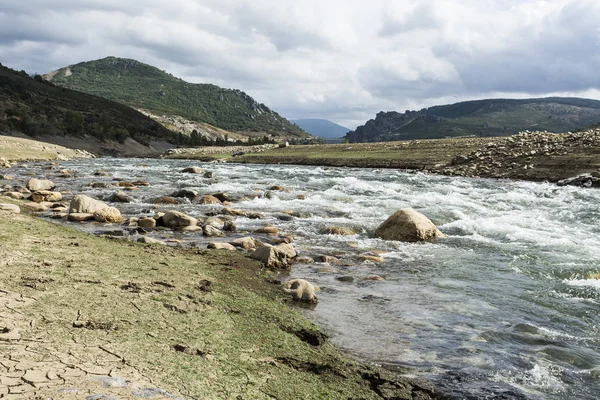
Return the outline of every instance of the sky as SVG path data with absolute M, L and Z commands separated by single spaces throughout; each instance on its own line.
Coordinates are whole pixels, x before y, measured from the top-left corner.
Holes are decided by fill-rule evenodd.
M 380 111 L 404 111 L 474 99 L 501 97 L 522 98 L 555 95 L 600 98 L 600 1 L 594 0 L 207 0 L 2 0 L 0 4 L 0 62 L 4 65 L 31 73 L 45 73 L 68 65 L 110 56 L 131 58 L 153 65 L 189 82 L 215 84 L 223 87 L 241 89 L 287 118 L 326 118 L 352 129 L 372 118 Z

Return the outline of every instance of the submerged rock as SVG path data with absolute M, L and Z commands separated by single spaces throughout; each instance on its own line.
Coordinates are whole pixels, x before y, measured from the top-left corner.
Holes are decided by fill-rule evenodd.
M 321 234 L 332 235 L 345 235 L 347 236 L 356 234 L 356 231 L 351 228 L 342 227 L 336 226 L 330 226 L 332 227 L 327 227 L 322 229 L 320 232 Z
M 205 173 L 204 172 L 204 170 L 198 167 L 187 167 L 180 171 L 182 173 L 201 174 Z
M 375 232 L 375 236 L 385 240 L 391 240 L 409 242 L 414 242 L 429 241 L 438 238 L 442 238 L 446 237 L 427 217 L 413 209 L 409 208 L 405 208 L 398 211 L 392 215 L 377 228 Z

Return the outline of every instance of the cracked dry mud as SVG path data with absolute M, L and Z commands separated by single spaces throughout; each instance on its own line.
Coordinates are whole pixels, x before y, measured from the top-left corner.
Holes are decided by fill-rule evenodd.
M 119 354 L 111 350 L 110 342 L 100 345 L 89 346 L 75 342 L 68 344 L 68 350 L 59 347 L 48 336 L 29 337 L 26 333 L 37 321 L 28 319 L 18 309 L 38 300 L 13 292 L 0 290 L 0 399 L 85 399 L 89 400 L 104 399 L 137 399 L 142 398 L 165 399 L 182 398 L 157 387 L 132 366 L 127 364 Z

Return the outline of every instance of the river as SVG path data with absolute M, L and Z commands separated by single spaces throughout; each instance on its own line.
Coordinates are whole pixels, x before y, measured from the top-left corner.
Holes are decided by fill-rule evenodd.
M 600 399 L 600 280 L 590 277 L 600 272 L 600 190 L 558 186 L 540 183 L 467 179 L 391 170 L 261 165 L 209 164 L 169 160 L 107 158 L 64 162 L 61 167 L 73 171 L 75 179 L 52 178 L 62 189 L 103 198 L 115 192 L 116 188 L 92 189 L 87 183 L 145 179 L 151 184 L 129 193 L 136 203 L 116 205 L 125 216 L 152 215 L 156 209 L 149 199 L 169 194 L 180 188 L 191 188 L 202 194 L 224 192 L 242 200 L 231 207 L 260 212 L 265 219 L 237 218 L 237 229 L 251 231 L 269 223 L 296 237 L 294 244 L 301 256 L 336 255 L 340 263 L 294 264 L 290 275 L 307 279 L 321 287 L 317 308 L 302 311 L 330 334 L 335 344 L 360 359 L 384 365 L 409 367 L 457 398 Z M 397 209 L 413 207 L 433 220 L 449 238 L 426 244 L 407 244 L 370 238 L 375 228 Z M 222 207 L 187 204 L 159 207 L 163 209 L 175 208 L 200 218 Z M 352 227 L 359 233 L 351 236 L 323 235 L 318 232 L 328 226 Z M 193 164 L 215 173 L 213 178 L 178 172 Z M 203 247 L 208 240 L 191 232 L 176 237 Z M 357 255 L 368 252 L 382 255 L 383 263 L 360 262 Z M 279 219 L 283 211 L 293 210 L 298 217 L 286 221 Z M 91 175 L 98 167 L 108 171 L 110 178 Z M 264 193 L 272 185 L 283 185 L 287 191 Z M 385 281 L 364 280 L 368 275 L 381 275 Z

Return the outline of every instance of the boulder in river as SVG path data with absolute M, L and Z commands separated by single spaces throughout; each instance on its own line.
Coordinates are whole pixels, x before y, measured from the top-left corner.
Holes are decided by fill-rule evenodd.
M 275 246 L 266 244 L 256 249 L 251 255 L 251 258 L 259 261 L 269 268 L 273 268 L 286 269 L 290 267 L 294 257 L 296 256 L 296 253 L 292 246 L 288 244 L 282 244 Z
M 171 194 L 172 197 L 181 198 L 186 198 L 190 200 L 194 199 L 198 194 L 197 192 L 191 189 L 180 189 Z
M 233 246 L 242 248 L 243 249 L 248 250 L 255 249 L 256 247 L 256 241 L 254 238 L 250 237 L 243 237 L 234 240 L 229 243 L 233 245 Z
M 43 191 L 37 191 L 33 193 L 30 197 L 30 200 L 36 202 L 36 203 L 47 202 L 52 202 L 61 201 L 62 199 L 62 194 L 59 192 L 54 192 L 46 190 L 41 190 Z
M 99 210 L 109 207 L 108 204 L 85 195 L 80 194 L 73 197 L 70 203 L 69 213 L 87 213 L 92 214 Z
M 114 193 L 108 198 L 108 201 L 118 203 L 130 203 L 135 202 L 133 198 L 122 191 L 118 191 Z
M 390 240 L 408 242 L 416 242 L 429 241 L 438 238 L 442 238 L 446 237 L 427 217 L 413 209 L 409 208 L 405 208 L 397 211 L 393 214 L 376 229 L 375 236 L 385 240 Z
M 35 178 L 30 178 L 26 185 L 27 189 L 28 189 L 33 192 L 38 191 L 42 191 L 47 190 L 49 191 L 55 188 L 56 186 L 52 181 L 48 180 L 44 180 Z
M 207 248 L 212 249 L 221 249 L 225 250 L 236 251 L 236 247 L 228 243 L 218 242 L 212 242 L 208 244 Z
M 201 174 L 205 173 L 203 172 L 205 171 L 201 168 L 197 167 L 187 167 L 180 171 L 182 173 Z
M 332 226 L 324 228 L 320 231 L 321 234 L 332 235 L 355 235 L 356 233 L 355 229 L 344 227 L 335 226 Z
M 95 220 L 99 222 L 106 223 L 123 223 L 123 218 L 120 212 L 117 208 L 113 207 L 107 207 L 96 211 L 93 215 Z
M 294 279 L 284 283 L 282 287 L 283 292 L 290 295 L 297 301 L 302 301 L 312 303 L 317 303 L 318 299 L 315 295 L 316 288 L 309 282 L 303 279 Z
M 175 229 L 187 227 L 192 226 L 197 226 L 197 219 L 193 217 L 187 215 L 181 212 L 175 211 L 167 211 L 161 218 L 164 225 L 169 228 Z
M 191 201 L 195 204 L 205 205 L 214 204 L 219 204 L 223 203 L 216 197 L 211 195 L 204 195 L 200 196 L 197 196 Z
M 156 221 L 154 218 L 148 217 L 144 217 L 146 218 L 141 218 L 137 221 L 137 225 L 142 228 L 155 228 L 156 226 Z
M 203 229 L 204 229 L 204 236 L 211 237 L 223 237 L 226 235 L 221 230 L 216 227 L 212 225 L 205 225 Z

